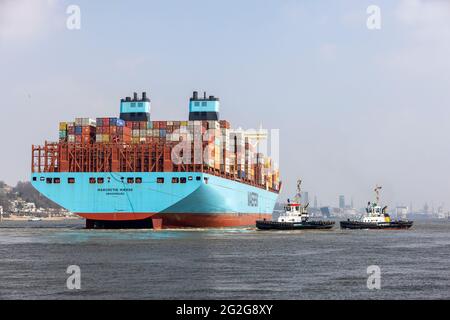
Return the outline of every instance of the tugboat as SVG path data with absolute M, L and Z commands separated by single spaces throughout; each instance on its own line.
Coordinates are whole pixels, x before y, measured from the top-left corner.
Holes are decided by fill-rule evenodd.
M 382 187 L 377 185 L 374 190 L 376 195 L 376 202 L 372 203 L 369 200 L 366 210 L 366 215 L 359 220 L 353 220 L 341 221 L 340 224 L 341 229 L 409 229 L 413 225 L 413 221 L 405 220 L 391 220 L 390 215 L 386 212 L 387 206 L 382 207 L 378 205 L 380 197 L 380 191 Z
M 300 203 L 301 195 L 301 180 L 297 180 L 297 193 L 292 203 L 288 198 L 285 208 L 285 212 L 280 215 L 277 221 L 259 220 L 256 221 L 256 228 L 262 230 L 293 230 L 316 229 L 331 229 L 335 223 L 334 221 L 317 221 L 309 220 L 308 208 L 309 204 L 303 205 Z

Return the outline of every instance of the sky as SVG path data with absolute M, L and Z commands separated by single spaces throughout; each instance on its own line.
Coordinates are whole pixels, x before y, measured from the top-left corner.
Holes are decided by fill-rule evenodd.
M 0 161 L 0 179 L 10 184 L 30 178 L 31 145 L 57 139 L 58 122 L 83 117 L 117 116 L 120 98 L 145 90 L 152 100 L 152 120 L 185 120 L 188 116 L 188 99 L 193 90 L 205 91 L 221 98 L 221 118 L 231 121 L 233 127 L 280 129 L 280 169 L 284 187 L 280 200 L 293 195 L 296 181 L 300 177 L 312 200 L 316 194 L 320 205 L 337 205 L 339 194 L 353 199 L 357 207 L 372 199 L 375 183 L 383 186 L 382 200 L 391 206 L 412 204 L 415 209 L 425 204 L 450 206 L 450 0 L 369 0 L 310 1 L 278 0 L 216 1 L 198 0 L 186 1 L 0 0 L 0 135 L 2 142 Z M 79 6 L 81 14 L 80 30 L 68 30 L 66 23 L 69 16 L 66 11 L 71 4 Z M 381 15 L 381 28 L 373 31 L 366 26 L 369 5 L 378 5 Z

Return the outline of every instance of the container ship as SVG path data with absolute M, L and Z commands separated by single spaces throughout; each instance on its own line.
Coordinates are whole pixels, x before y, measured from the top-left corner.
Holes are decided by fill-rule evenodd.
M 189 121 L 151 121 L 151 102 L 144 91 L 139 98 L 137 93 L 120 101 L 120 116 L 111 118 L 77 118 L 72 122 L 60 122 L 59 127 L 59 141 L 32 146 L 31 173 L 32 185 L 43 195 L 68 210 L 86 219 L 86 228 L 132 228 L 227 227 L 255 225 L 256 220 L 270 219 L 281 187 L 279 172 L 271 158 L 258 151 L 258 141 L 266 138 L 262 132 L 247 133 L 241 129 L 232 130 L 229 121 L 219 120 L 219 98 L 204 94 L 202 98 L 195 90 L 189 101 Z

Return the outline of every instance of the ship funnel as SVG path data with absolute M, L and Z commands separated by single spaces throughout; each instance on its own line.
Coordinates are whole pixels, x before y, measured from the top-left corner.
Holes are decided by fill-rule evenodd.
M 190 99 L 189 106 L 189 121 L 219 121 L 219 103 L 220 105 L 219 99 L 211 95 L 208 100 L 206 91 L 203 92 L 203 97 L 199 97 L 198 92 L 193 90 L 193 95 Z
M 150 121 L 150 111 L 151 109 L 150 100 L 147 96 L 146 92 L 142 92 L 142 98 L 138 97 L 138 93 L 134 92 L 132 97 L 126 97 L 125 99 L 121 99 L 120 108 L 120 119 L 126 121 L 141 121 L 146 122 Z

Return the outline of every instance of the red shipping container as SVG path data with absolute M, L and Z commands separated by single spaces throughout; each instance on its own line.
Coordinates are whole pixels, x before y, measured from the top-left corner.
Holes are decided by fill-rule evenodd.
M 223 128 L 230 129 L 231 127 L 230 123 L 228 121 L 224 120 L 220 120 L 219 123 L 220 121 L 220 127 Z
M 103 118 L 103 126 L 109 126 L 109 118 Z
M 82 141 L 82 136 L 80 135 L 76 135 L 75 138 L 75 142 L 77 143 L 81 143 Z

